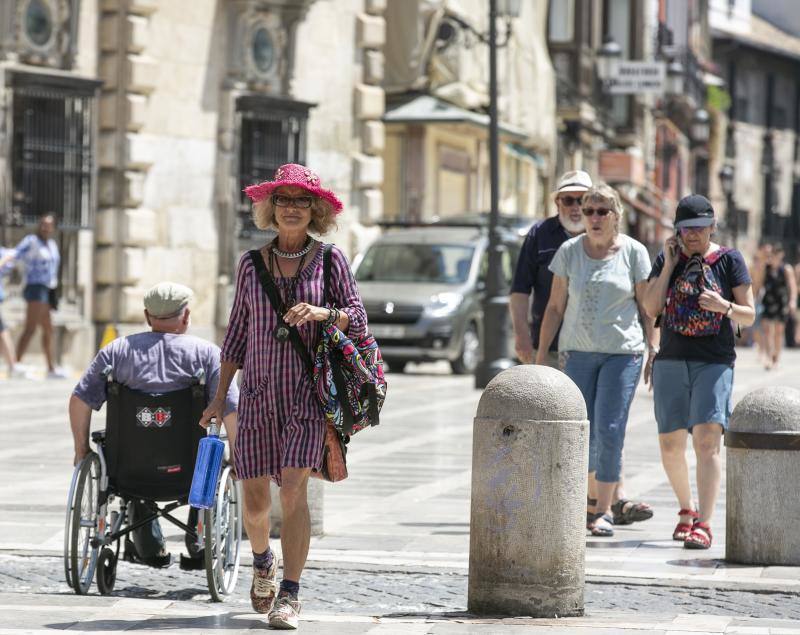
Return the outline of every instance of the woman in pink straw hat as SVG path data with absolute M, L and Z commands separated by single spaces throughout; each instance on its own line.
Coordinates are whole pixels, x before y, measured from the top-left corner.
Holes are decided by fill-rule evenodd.
M 323 235 L 333 227 L 343 205 L 332 192 L 321 187 L 319 176 L 303 165 L 287 164 L 277 169 L 274 179 L 244 189 L 252 200 L 255 225 L 262 229 L 275 228 L 278 236 L 259 250 L 244 254 L 239 262 L 234 301 L 223 346 L 219 386 L 200 423 L 206 426 L 212 417 L 222 418 L 225 396 L 237 370 L 242 369 L 239 421 L 235 450 L 235 469 L 244 486 L 244 522 L 253 550 L 254 564 L 251 603 L 256 612 L 269 614 L 269 625 L 278 628 L 297 628 L 300 605 L 298 598 L 299 582 L 309 548 L 310 524 L 306 489 L 311 471 L 321 467 L 326 424 L 305 365 L 290 339 L 291 327 L 297 327 L 302 343 L 312 358 L 322 322 L 333 323 L 353 339 L 366 334 L 367 316 L 348 262 L 342 252 L 332 245 L 329 297 L 335 309 L 326 308 L 323 298 L 323 244 L 308 234 Z M 279 484 L 283 520 L 281 538 L 284 565 L 281 586 L 276 585 L 277 560 L 269 546 L 270 477 Z M 260 278 L 271 279 L 276 289 L 277 311 L 266 294 Z

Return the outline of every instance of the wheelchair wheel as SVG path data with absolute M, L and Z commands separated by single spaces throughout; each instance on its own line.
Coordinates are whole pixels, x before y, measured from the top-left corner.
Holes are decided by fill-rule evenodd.
M 76 469 L 68 502 L 65 536 L 65 574 L 68 582 L 77 595 L 86 594 L 90 588 L 96 566 L 99 548 L 91 544 L 98 535 L 98 523 L 101 468 L 99 457 L 92 451 Z
M 235 588 L 240 560 L 240 549 L 242 533 L 242 493 L 241 484 L 233 478 L 231 467 L 227 465 L 223 470 L 217 486 L 217 491 L 214 506 L 204 511 L 204 539 L 205 565 L 209 590 L 213 601 L 223 601 Z
M 113 590 L 116 578 L 117 556 L 113 550 L 109 547 L 105 547 L 101 550 L 97 565 L 97 583 L 99 591 L 102 595 L 109 595 Z

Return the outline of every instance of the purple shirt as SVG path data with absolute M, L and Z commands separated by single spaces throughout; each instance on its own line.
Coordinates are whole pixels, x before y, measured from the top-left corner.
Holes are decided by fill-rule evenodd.
M 277 324 L 277 317 L 259 281 L 249 255 L 245 253 L 239 262 L 234 300 L 227 331 L 222 348 L 222 360 L 230 362 L 242 369 L 242 403 L 239 413 L 239 427 L 243 429 L 261 427 L 266 419 L 322 420 L 323 414 L 306 369 L 290 342 L 280 342 L 273 337 L 273 331 Z M 367 329 L 366 313 L 347 259 L 337 247 L 333 246 L 331 254 L 331 275 L 329 292 L 335 306 L 349 316 L 348 334 L 351 339 L 365 336 Z M 295 301 L 323 307 L 322 249 L 320 245 L 311 263 L 305 265 L 299 275 L 295 292 Z M 319 322 L 310 322 L 299 327 L 300 335 L 312 358 L 319 335 Z M 278 278 L 277 282 L 282 295 L 289 280 Z
M 219 381 L 220 361 L 220 349 L 212 343 L 192 335 L 150 332 L 143 332 L 114 340 L 98 352 L 98 353 L 72 393 L 95 410 L 99 410 L 107 398 L 107 382 L 103 372 L 107 366 L 111 366 L 114 380 L 132 389 L 154 394 L 169 392 L 185 388 L 193 384 L 198 370 L 204 371 L 206 384 L 206 401 L 215 394 Z M 224 415 L 236 411 L 239 397 L 237 385 L 233 381 L 227 395 Z

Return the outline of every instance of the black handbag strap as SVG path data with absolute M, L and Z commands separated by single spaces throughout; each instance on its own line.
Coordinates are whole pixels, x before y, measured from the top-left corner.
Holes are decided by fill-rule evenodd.
M 276 314 L 278 322 L 288 329 L 290 342 L 300 357 L 310 376 L 313 376 L 313 362 L 310 355 L 304 345 L 301 337 L 296 327 L 288 325 L 284 322 L 283 317 L 280 313 L 280 304 L 277 287 L 272 276 L 267 268 L 260 250 L 250 250 L 248 253 L 252 261 L 260 282 Z
M 331 305 L 330 297 L 331 260 L 332 245 L 326 243 L 323 247 L 323 303 L 327 306 Z

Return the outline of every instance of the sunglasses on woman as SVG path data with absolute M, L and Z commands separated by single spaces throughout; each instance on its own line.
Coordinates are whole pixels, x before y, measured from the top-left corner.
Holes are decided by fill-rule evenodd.
M 294 197 L 278 194 L 272 194 L 272 200 L 273 204 L 280 207 L 293 207 L 303 209 L 307 209 L 311 207 L 313 203 L 314 197 L 310 196 L 300 196 Z
M 590 217 L 596 214 L 601 217 L 607 216 L 612 210 L 607 208 L 599 208 L 585 207 L 581 209 L 583 216 Z

